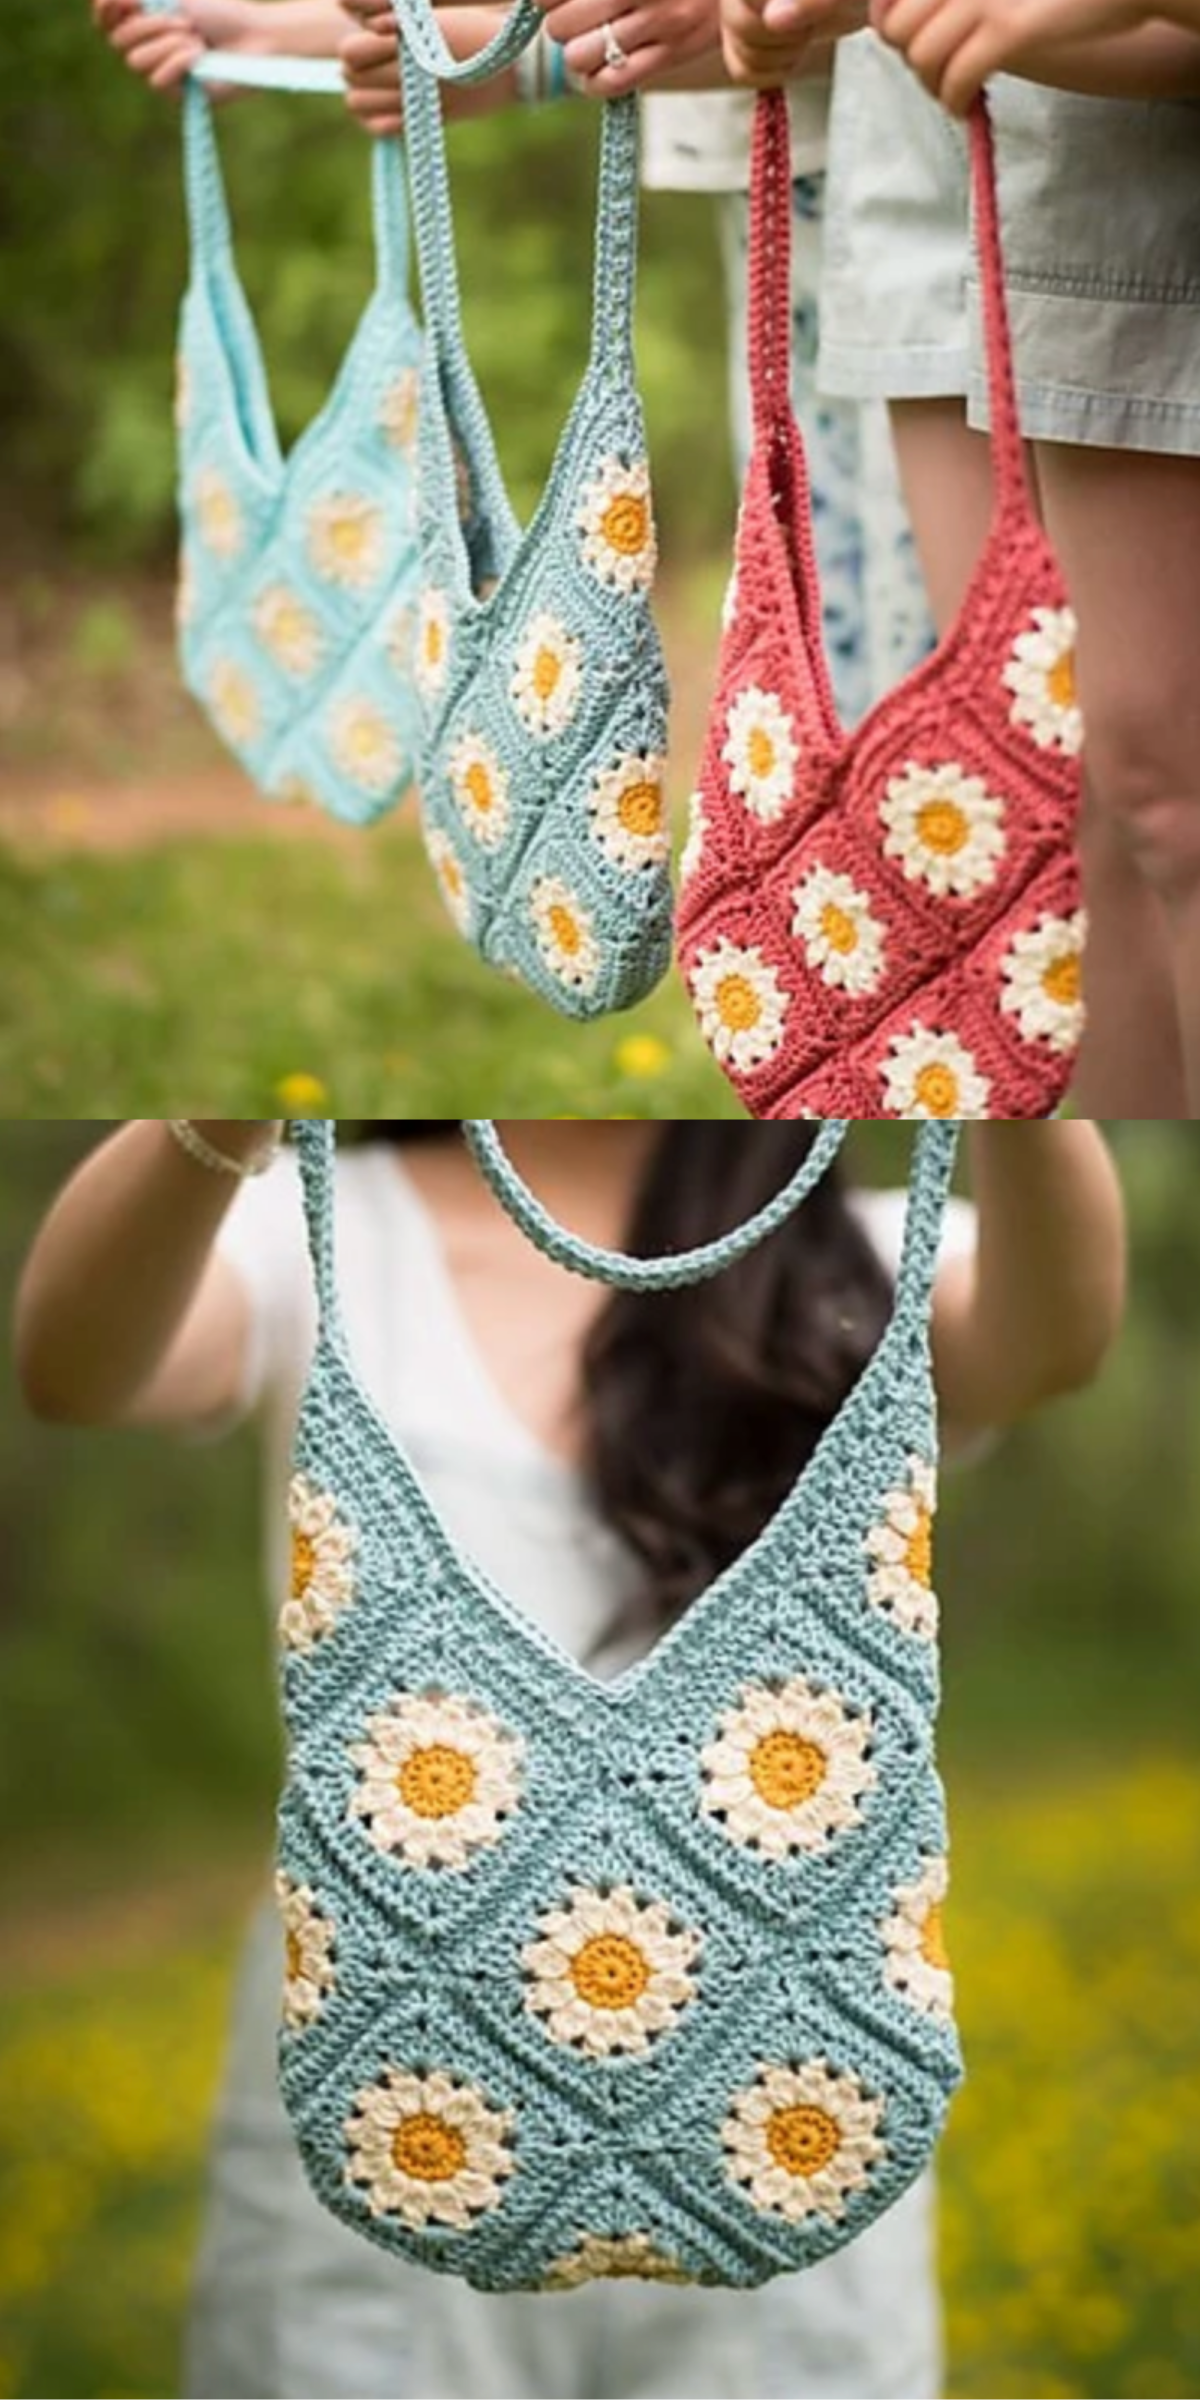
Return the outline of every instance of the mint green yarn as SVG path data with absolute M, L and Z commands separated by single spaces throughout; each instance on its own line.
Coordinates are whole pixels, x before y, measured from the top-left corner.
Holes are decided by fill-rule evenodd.
M 299 1426 L 292 1505 L 297 1573 L 282 1630 L 288 1765 L 279 1814 L 280 1890 L 293 1947 L 280 2052 L 281 2088 L 310 2184 L 328 2209 L 377 2244 L 487 2290 L 562 2289 L 590 2272 L 625 2271 L 744 2286 L 814 2263 L 877 2219 L 927 2164 L 962 2069 L 936 1927 L 947 1835 L 933 1744 L 939 1677 L 918 1500 L 937 1455 L 928 1314 L 957 1128 L 920 1127 L 895 1309 L 878 1347 L 774 1519 L 646 1657 L 609 1684 L 593 1679 L 457 1551 L 407 1456 L 369 1401 L 348 1354 L 338 1301 L 334 1230 L 335 1126 L 316 1120 L 295 1126 L 321 1319 Z M 480 1123 L 470 1135 L 507 1207 L 541 1239 L 523 1187 Z M 612 1281 L 643 1282 L 646 1270 L 557 1231 L 576 1265 Z M 841 1125 L 826 1129 L 818 1161 L 752 1229 L 767 1240 L 842 1141 Z M 678 1284 L 745 1251 L 745 1228 L 697 1256 L 660 1262 Z M 788 1785 L 819 1737 L 824 1779 Z M 759 1777 L 727 1775 L 730 1746 Z

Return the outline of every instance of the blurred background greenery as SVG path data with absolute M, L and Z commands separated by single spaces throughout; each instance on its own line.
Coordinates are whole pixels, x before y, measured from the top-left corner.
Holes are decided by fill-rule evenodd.
M 950 1919 L 970 2073 L 944 2150 L 944 2250 L 954 2395 L 1154 2399 L 1199 2390 L 1200 2085 L 1195 2058 L 1200 1951 L 1200 1757 L 1195 1700 L 1200 1659 L 1200 1128 L 1146 1123 L 1112 1129 L 1129 1197 L 1134 1296 L 1123 1342 L 1095 1390 L 1053 1407 L 948 1483 L 941 1550 L 947 1689 L 943 1747 L 954 1824 L 955 1882 Z M 137 2397 L 170 2391 L 198 2204 L 204 2139 L 239 1928 L 268 1858 L 277 1755 L 252 1440 L 205 1446 L 153 1436 L 49 1433 L 24 1419 L 6 1383 L 0 1427 L 0 1879 L 9 1961 L 0 1991 L 0 2394 Z M 0 1291 L 10 1292 L 20 1253 L 60 1174 L 104 1129 L 95 1123 L 20 1125 L 0 1121 Z M 858 1136 L 864 1173 L 886 1180 L 902 1172 L 907 1134 L 873 1128 Z
M 12 1116 L 187 1105 L 216 1114 L 268 1113 L 281 1074 L 317 1074 L 342 1113 L 609 1113 L 631 1104 L 610 1027 L 578 1032 L 480 967 L 448 927 L 407 810 L 366 836 L 261 802 L 179 689 L 173 654 L 173 343 L 185 268 L 177 110 L 132 79 L 92 30 L 85 0 L 10 0 L 0 13 L 0 212 L 6 258 L 0 328 L 0 1043 L 0 1101 Z M 589 306 L 597 111 L 568 104 L 471 121 L 451 141 L 468 333 L 518 510 L 531 509 L 583 367 Z M 661 613 L 675 690 L 673 798 L 687 794 L 705 701 L 733 507 L 727 426 L 724 310 L 714 214 L 702 198 L 645 196 L 638 340 L 662 535 Z M 220 113 L 240 265 L 258 317 L 282 433 L 290 442 L 325 397 L 372 277 L 368 143 L 336 102 L 254 95 Z M 674 979 L 621 1029 L 657 1042 L 662 1056 L 633 1103 L 655 1115 L 724 1113 L 730 1106 Z

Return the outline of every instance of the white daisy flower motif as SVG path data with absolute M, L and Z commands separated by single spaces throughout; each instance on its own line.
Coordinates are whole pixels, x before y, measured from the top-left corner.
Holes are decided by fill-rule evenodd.
M 417 612 L 411 605 L 403 604 L 394 610 L 387 624 L 385 636 L 385 648 L 389 663 L 405 684 L 413 678 L 415 671 L 415 651 L 417 628 Z
M 428 827 L 425 831 L 425 848 L 447 911 L 459 931 L 465 934 L 469 932 L 471 917 L 471 894 L 466 874 L 458 853 L 450 839 L 437 827 Z
M 601 950 L 591 915 L 568 884 L 558 876 L 540 876 L 530 889 L 529 905 L 539 951 L 549 969 L 564 986 L 582 993 L 591 992 L 595 987 L 601 963 Z
M 648 2235 L 640 2232 L 619 2236 L 604 2236 L 588 2233 L 580 2234 L 572 2250 L 549 2262 L 541 2287 L 546 2291 L 574 2289 L 594 2280 L 639 2279 L 680 2285 L 694 2282 L 674 2257 L 659 2250 Z
M 347 2148 L 346 2181 L 364 2192 L 372 2217 L 396 2216 L 411 2230 L 422 2231 L 432 2223 L 465 2232 L 502 2201 L 505 2183 L 516 2170 L 513 2142 L 515 2111 L 494 2108 L 479 2088 L 448 2072 L 418 2074 L 390 2065 L 376 2082 L 358 2093 L 343 2131 Z
M 836 1694 L 797 1676 L 780 1685 L 749 1685 L 719 1719 L 719 1737 L 702 1750 L 700 1812 L 715 1819 L 728 1839 L 778 1861 L 797 1851 L 816 1852 L 825 1848 L 830 1838 L 860 1822 L 862 1797 L 877 1783 L 877 1770 L 870 1757 L 873 1726 L 870 1712 L 852 1713 Z
M 886 1955 L 884 1974 L 886 1983 L 914 2007 L 943 2024 L 952 2020 L 954 1985 L 943 1929 L 943 1908 L 948 1892 L 948 1864 L 943 1856 L 928 1858 L 916 1882 L 894 1889 L 894 1911 L 879 1928 Z
M 459 736 L 448 757 L 447 766 L 452 793 L 469 833 L 488 851 L 500 845 L 509 823 L 509 776 L 482 738 L 470 731 Z
M 645 2055 L 653 2042 L 672 2030 L 696 1993 L 691 1972 L 701 1949 L 700 1933 L 680 1925 L 664 1901 L 641 1901 L 628 1884 L 606 1892 L 577 1886 L 564 1907 L 546 1911 L 539 1920 L 539 1937 L 521 1953 L 526 1979 L 525 2004 L 530 2013 L 543 2019 L 550 2039 L 598 2058 L 619 2054 Z
M 570 723 L 578 705 L 582 666 L 582 643 L 567 630 L 559 619 L 547 611 L 540 611 L 528 622 L 517 650 L 509 688 L 516 712 L 531 731 L 544 738 L 558 734 Z
M 1002 681 L 1013 697 L 1009 713 L 1012 722 L 1028 731 L 1038 748 L 1076 757 L 1083 747 L 1084 727 L 1077 696 L 1075 669 L 1075 648 L 1079 626 L 1072 608 L 1034 608 L 1032 626 L 1017 636 Z
M 627 755 L 595 776 L 586 800 L 593 836 L 607 857 L 621 869 L 639 871 L 664 865 L 670 851 L 664 792 L 665 756 L 655 753 Z
M 419 373 L 416 367 L 404 368 L 388 382 L 381 395 L 377 412 L 377 422 L 390 446 L 403 453 L 411 453 L 415 445 L 417 433 L 419 398 Z
M 862 997 L 876 988 L 884 969 L 884 927 L 872 912 L 868 895 L 859 890 L 848 876 L 815 864 L 792 894 L 794 908 L 792 931 L 802 943 L 808 965 L 829 987 L 843 989 L 852 998 Z
M 713 948 L 700 950 L 688 976 L 701 1031 L 718 1061 L 745 1075 L 764 1065 L 777 1053 L 783 1038 L 789 1002 L 776 973 L 757 946 L 742 947 L 721 936 Z
M 936 896 L 971 897 L 995 881 L 1008 842 L 1004 830 L 1005 802 L 989 792 L 981 778 L 966 774 L 956 761 L 927 767 L 908 760 L 900 774 L 891 778 L 879 806 L 879 816 L 887 830 L 883 854 L 898 861 L 908 882 L 921 882 Z
M 679 863 L 679 875 L 681 883 L 693 878 L 702 864 L 705 839 L 710 828 L 703 806 L 703 793 L 695 790 L 688 799 L 688 830 Z
M 320 2014 L 326 1997 L 336 1986 L 334 1959 L 334 1924 L 317 1905 L 310 1887 L 297 1884 L 283 1871 L 277 1871 L 274 1882 L 275 1895 L 285 1935 L 285 1965 L 282 2015 L 286 2028 L 299 2032 L 313 2023 Z
M 320 662 L 325 644 L 320 622 L 295 591 L 282 582 L 261 589 L 253 602 L 252 621 L 259 641 L 285 673 L 299 680 L 310 678 Z
M 908 1634 L 932 1641 L 938 1629 L 938 1603 L 932 1585 L 933 1561 L 933 1524 L 937 1506 L 937 1485 L 934 1467 L 916 1455 L 909 1459 L 906 1485 L 885 1494 L 880 1518 L 865 1536 L 864 1547 L 871 1563 L 867 1586 L 868 1602 Z
M 583 560 L 600 583 L 627 593 L 650 589 L 658 557 L 647 464 L 639 460 L 629 466 L 614 456 L 604 461 L 598 473 L 582 494 L 577 516 Z
M 762 2064 L 753 2083 L 735 2095 L 722 2132 L 728 2174 L 756 2208 L 796 2224 L 814 2215 L 836 2222 L 845 2217 L 847 2197 L 863 2188 L 874 2166 L 888 2154 L 878 2132 L 885 2109 L 884 2098 L 870 2095 L 854 2076 L 835 2072 L 824 2058 L 816 2058 L 798 2066 Z
M 242 510 L 227 480 L 215 467 L 207 466 L 200 470 L 193 487 L 192 511 L 198 537 L 206 549 L 222 561 L 229 562 L 239 555 L 244 545 L 245 529 Z
M 384 567 L 384 513 L 381 505 L 365 495 L 352 492 L 330 492 L 316 499 L 307 509 L 305 545 L 314 570 L 326 581 L 355 594 L 368 591 L 377 581 Z
M 1004 986 L 999 997 L 1001 1010 L 1016 1017 L 1019 1032 L 1025 1041 L 1044 1040 L 1056 1054 L 1070 1053 L 1078 1046 L 1084 1029 L 1085 1009 L 1082 991 L 1082 962 L 1086 928 L 1085 912 L 1078 911 L 1066 918 L 1043 914 L 1035 926 L 1017 932 L 1000 965 Z
M 445 684 L 449 663 L 451 636 L 449 608 L 446 594 L 435 586 L 425 586 L 420 595 L 417 614 L 415 648 L 412 656 L 412 669 L 420 692 L 428 700 L 435 698 Z
M 981 1119 L 987 1116 L 991 1081 L 978 1070 L 972 1053 L 953 1034 L 933 1031 L 915 1020 L 908 1034 L 895 1036 L 882 1069 L 884 1113 L 908 1119 Z
M 329 749 L 339 769 L 358 789 L 377 797 L 391 789 L 403 769 L 403 753 L 395 729 L 387 717 L 365 696 L 348 695 L 339 700 L 327 715 L 325 728 Z
M 290 1593 L 280 1613 L 279 1630 L 284 1647 L 292 1651 L 309 1652 L 317 1641 L 334 1633 L 339 1619 L 354 1597 L 356 1578 L 353 1564 L 358 1535 L 341 1515 L 335 1497 L 318 1489 L 305 1475 L 297 1474 L 291 1481 L 288 1500 L 291 1535 Z
M 726 739 L 720 756 L 729 769 L 730 788 L 742 798 L 749 812 L 762 824 L 778 822 L 792 797 L 794 771 L 799 755 L 793 723 L 777 695 L 752 685 L 738 695 L 726 714 Z
M 261 708 L 258 688 L 249 674 L 232 659 L 222 657 L 213 661 L 208 672 L 206 684 L 209 709 L 217 729 L 228 744 L 235 748 L 242 748 L 254 740 L 261 726 Z
M 388 1707 L 366 1720 L 366 1740 L 351 1746 L 348 1754 L 360 1777 L 349 1805 L 350 1817 L 361 1820 L 374 1848 L 412 1868 L 456 1871 L 469 1868 L 478 1852 L 496 1847 L 521 1801 L 524 1743 L 489 1711 L 468 1695 L 436 1692 L 395 1694 Z

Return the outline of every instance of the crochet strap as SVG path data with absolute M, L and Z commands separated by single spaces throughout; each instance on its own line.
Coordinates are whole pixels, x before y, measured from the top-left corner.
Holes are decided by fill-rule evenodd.
M 330 1333 L 339 1326 L 333 1220 L 336 1150 L 336 1121 L 314 1119 L 293 1121 L 287 1129 L 298 1153 L 309 1245 L 323 1330 Z
M 790 271 L 791 207 L 790 127 L 786 95 L 781 89 L 761 92 L 756 103 L 752 144 L 752 182 L 755 202 L 751 212 L 747 280 L 747 333 L 750 386 L 756 427 L 763 432 L 790 413 L 791 304 Z
M 427 74 L 440 80 L 469 84 L 484 80 L 511 64 L 536 36 L 542 23 L 542 12 L 536 0 L 516 0 L 496 34 L 472 57 L 460 61 L 453 55 L 437 22 L 436 11 L 429 0 L 392 0 L 402 47 Z
M 647 1291 L 679 1288 L 709 1279 L 748 1254 L 791 1217 L 837 1155 L 848 1129 L 847 1120 L 830 1120 L 822 1125 L 806 1158 L 786 1186 L 747 1221 L 718 1239 L 674 1256 L 648 1260 L 596 1247 L 565 1229 L 536 1198 L 508 1160 L 493 1120 L 468 1120 L 462 1125 L 466 1141 L 490 1188 L 514 1223 L 548 1259 L 590 1279 L 624 1290 Z
M 1027 508 L 1030 499 L 1018 413 L 996 184 L 994 140 L 986 95 L 981 92 L 972 109 L 969 131 L 976 237 L 989 391 L 992 460 L 998 493 L 1005 503 Z

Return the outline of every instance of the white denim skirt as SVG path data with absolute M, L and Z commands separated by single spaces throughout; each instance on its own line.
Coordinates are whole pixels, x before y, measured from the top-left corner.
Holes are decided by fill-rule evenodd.
M 990 86 L 1007 282 L 1023 430 L 1032 439 L 1200 455 L 1200 102 L 1103 100 L 1056 92 L 1001 75 Z M 818 381 L 830 397 L 891 399 L 966 396 L 970 423 L 985 428 L 988 409 L 970 221 L 968 156 L 964 130 L 932 101 L 896 54 L 869 32 L 839 44 L 832 102 Z

